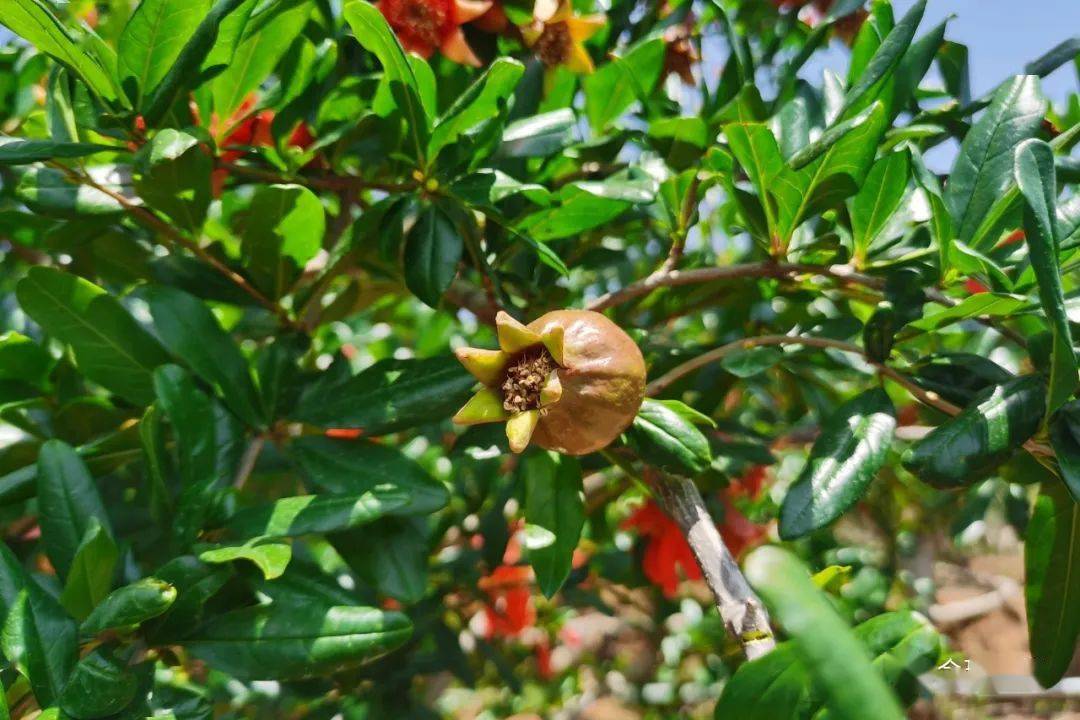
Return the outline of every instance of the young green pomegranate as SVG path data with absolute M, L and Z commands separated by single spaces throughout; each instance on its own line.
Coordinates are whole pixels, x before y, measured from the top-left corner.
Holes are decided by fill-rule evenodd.
M 502 311 L 496 317 L 499 351 L 464 347 L 455 352 L 464 367 L 484 385 L 454 417 L 454 422 L 465 425 L 505 421 L 510 449 L 520 454 L 531 441 L 544 448 L 571 455 L 581 455 L 597 451 L 609 444 L 632 423 L 644 397 L 646 370 L 642 353 L 630 337 L 608 318 L 596 312 L 580 310 L 561 310 L 548 313 L 526 326 Z

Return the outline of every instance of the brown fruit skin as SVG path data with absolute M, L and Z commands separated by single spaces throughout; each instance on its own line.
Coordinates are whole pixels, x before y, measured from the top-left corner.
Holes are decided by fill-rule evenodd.
M 632 422 L 643 400 L 646 380 L 646 366 L 640 349 L 620 327 L 600 313 L 583 310 L 560 310 L 545 314 L 528 325 L 529 329 L 540 334 L 556 325 L 563 329 L 563 361 L 558 373 L 563 393 L 558 402 L 544 409 L 533 436 L 533 442 L 544 448 L 569 455 L 584 455 L 604 448 L 617 438 Z

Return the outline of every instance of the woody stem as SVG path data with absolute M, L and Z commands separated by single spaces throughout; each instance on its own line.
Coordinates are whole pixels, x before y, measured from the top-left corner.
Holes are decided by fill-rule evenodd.
M 770 652 L 776 645 L 767 613 L 761 601 L 751 588 L 734 558 L 726 546 L 705 506 L 703 498 L 691 479 L 677 476 L 656 474 L 651 478 L 666 511 L 678 524 L 689 544 L 706 581 L 715 598 L 716 606 L 730 636 L 739 642 L 748 660 L 753 660 Z

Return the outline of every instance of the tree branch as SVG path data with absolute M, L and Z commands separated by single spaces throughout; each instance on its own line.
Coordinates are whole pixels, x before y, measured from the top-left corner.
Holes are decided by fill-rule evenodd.
M 808 274 L 831 278 L 838 281 L 854 283 L 877 289 L 885 287 L 882 279 L 856 272 L 847 265 L 824 266 L 765 261 L 730 266 L 702 268 L 683 271 L 663 268 L 642 280 L 595 299 L 586 306 L 589 310 L 600 311 L 633 300 L 661 287 L 670 287 L 746 278 L 772 278 L 785 279 L 798 274 Z
M 769 653 L 775 646 L 775 641 L 767 613 L 761 601 L 750 587 L 734 558 L 726 546 L 705 506 L 704 501 L 693 481 L 686 477 L 656 475 L 651 479 L 667 513 L 676 521 L 686 538 L 714 596 L 718 611 L 730 636 L 740 643 L 749 661 Z

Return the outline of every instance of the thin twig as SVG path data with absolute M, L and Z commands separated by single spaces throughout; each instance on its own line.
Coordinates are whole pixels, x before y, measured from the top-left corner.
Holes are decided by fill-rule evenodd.
M 320 175 L 299 175 L 291 176 L 255 167 L 224 162 L 219 162 L 218 167 L 227 170 L 232 174 L 263 182 L 275 183 L 298 184 L 317 189 L 338 191 L 349 190 L 377 190 L 389 193 L 410 191 L 416 187 L 416 183 L 406 183 L 371 181 L 359 177 L 328 174 Z
M 233 483 L 234 488 L 240 489 L 244 484 L 253 471 L 257 462 L 259 456 L 265 445 L 266 438 L 260 434 L 252 439 L 245 450 Z

